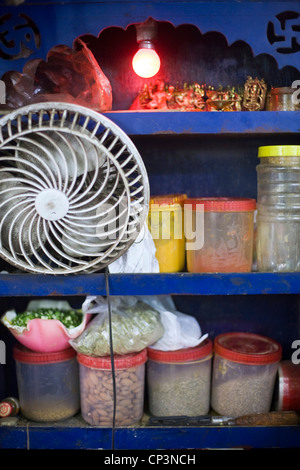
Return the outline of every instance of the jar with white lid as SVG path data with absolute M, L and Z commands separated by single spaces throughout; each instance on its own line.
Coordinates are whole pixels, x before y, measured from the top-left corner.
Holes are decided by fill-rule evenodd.
M 272 339 L 258 334 L 238 332 L 229 332 L 217 336 L 214 341 L 214 355 L 212 379 L 212 388 L 211 405 L 214 411 L 221 415 L 240 416 L 249 414 L 270 412 L 274 388 L 278 367 L 282 354 L 282 348 L 280 344 Z

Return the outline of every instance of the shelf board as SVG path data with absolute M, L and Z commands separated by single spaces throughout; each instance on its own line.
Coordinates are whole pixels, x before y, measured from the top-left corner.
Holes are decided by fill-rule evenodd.
M 158 427 L 138 424 L 126 427 L 116 427 L 114 437 L 115 449 L 124 449 L 128 450 L 135 449 L 191 449 L 258 448 L 291 448 L 299 447 L 300 437 L 300 426 L 199 426 Z M 111 450 L 112 429 L 88 425 L 79 415 L 67 420 L 53 423 L 35 423 L 19 418 L 10 418 L 2 419 L 0 426 L 0 435 L 1 449 L 68 449 L 72 450 L 89 449 L 96 449 Z
M 251 134 L 296 133 L 300 132 L 300 111 L 257 111 L 249 112 L 245 111 L 223 112 L 208 112 L 164 111 L 114 111 L 102 113 L 120 127 L 127 135 L 168 135 L 185 134 L 189 135 L 196 134 Z
M 254 273 L 231 273 L 209 274 L 178 273 L 166 274 L 162 273 L 150 274 L 109 274 L 109 285 L 110 295 L 185 295 L 217 295 L 296 294 L 300 294 L 300 273 Z M 57 276 L 37 274 L 0 274 L 0 296 L 69 296 L 106 295 L 105 280 L 105 274 L 101 273 L 91 274 L 63 275 Z

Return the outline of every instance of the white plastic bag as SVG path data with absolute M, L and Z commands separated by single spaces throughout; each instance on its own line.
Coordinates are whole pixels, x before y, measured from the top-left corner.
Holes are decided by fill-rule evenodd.
M 208 337 L 208 334 L 202 335 L 201 329 L 199 323 L 194 317 L 178 311 L 175 306 L 171 296 L 155 297 L 157 296 L 148 296 L 146 297 L 141 297 L 142 300 L 160 313 L 163 326 L 165 331 L 162 337 L 155 343 L 151 345 L 151 348 L 165 351 L 170 350 L 175 350 L 185 348 L 194 347 L 198 345 Z
M 153 239 L 146 222 L 145 222 L 143 227 L 136 240 L 122 256 L 110 264 L 108 267 L 110 273 L 159 273 L 159 266 L 158 261 L 155 256 L 156 248 Z

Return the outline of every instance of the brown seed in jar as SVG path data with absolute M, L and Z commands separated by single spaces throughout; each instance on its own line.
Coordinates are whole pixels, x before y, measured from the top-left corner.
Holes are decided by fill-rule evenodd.
M 131 388 L 133 385 L 133 380 L 132 382 L 131 378 L 123 378 L 121 381 L 121 386 L 124 387 Z
M 98 384 L 98 378 L 96 374 L 94 373 L 90 373 L 88 379 L 88 381 L 90 385 L 94 385 L 97 386 Z
M 124 398 L 118 401 L 118 406 L 119 406 L 124 409 L 125 408 L 129 407 L 131 404 L 132 403 L 130 399 Z
M 96 422 L 99 420 L 99 415 L 97 411 L 98 410 L 93 410 L 91 414 L 93 422 L 95 423 Z

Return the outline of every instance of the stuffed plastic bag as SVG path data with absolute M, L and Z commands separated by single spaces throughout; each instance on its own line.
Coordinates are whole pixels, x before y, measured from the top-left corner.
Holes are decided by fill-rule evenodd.
M 178 311 L 175 306 L 171 296 L 156 297 L 154 296 L 149 296 L 145 297 L 141 297 L 142 301 L 159 312 L 161 316 L 161 321 L 165 331 L 163 336 L 155 343 L 151 345 L 151 348 L 165 351 L 170 350 L 175 350 L 185 348 L 194 347 L 198 345 L 208 337 L 208 334 L 202 335 L 201 329 L 199 323 L 194 317 Z
M 140 351 L 159 340 L 164 335 L 164 329 L 160 319 L 160 314 L 154 309 L 137 298 L 129 296 L 122 297 L 110 297 L 111 306 L 112 336 L 113 348 L 114 354 L 118 354 L 122 355 Z M 82 312 L 90 314 L 98 314 L 90 322 L 87 327 L 80 336 L 73 340 L 69 340 L 71 345 L 77 352 L 92 356 L 105 356 L 110 355 L 110 345 L 108 303 L 107 299 L 100 296 L 88 296 L 82 306 Z

